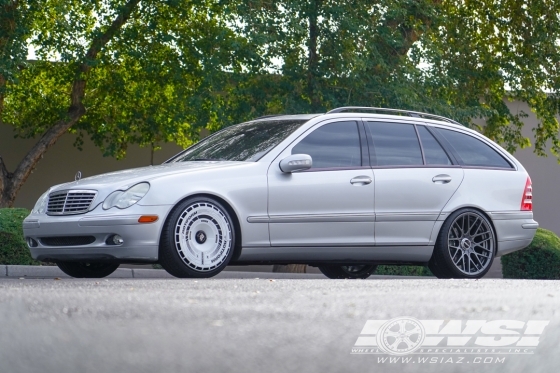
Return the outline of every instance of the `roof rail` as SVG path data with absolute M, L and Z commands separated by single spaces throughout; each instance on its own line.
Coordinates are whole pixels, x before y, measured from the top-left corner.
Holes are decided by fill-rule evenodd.
M 262 116 L 252 119 L 253 120 L 263 119 L 268 118 L 280 116 L 287 115 L 285 114 L 274 114 L 270 115 L 266 115 Z
M 407 110 L 385 108 L 373 107 L 367 107 L 350 106 L 346 107 L 341 107 L 333 109 L 326 113 L 327 114 L 337 113 L 351 111 L 357 111 L 355 112 L 364 111 L 387 112 L 391 115 L 402 114 L 411 117 L 416 117 L 430 119 L 434 119 L 460 125 L 461 124 L 449 118 L 432 114 L 426 113 Z

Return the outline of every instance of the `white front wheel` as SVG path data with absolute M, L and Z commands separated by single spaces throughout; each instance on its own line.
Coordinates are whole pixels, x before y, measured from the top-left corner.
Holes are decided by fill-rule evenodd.
M 231 217 L 223 205 L 213 199 L 201 197 L 187 200 L 176 207 L 167 221 L 163 231 L 160 249 L 160 264 L 171 274 L 177 277 L 212 277 L 221 271 L 229 262 L 232 256 L 235 243 L 235 233 Z

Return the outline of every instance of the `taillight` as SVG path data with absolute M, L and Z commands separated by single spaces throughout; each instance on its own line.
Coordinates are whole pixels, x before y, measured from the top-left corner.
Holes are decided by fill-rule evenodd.
M 522 199 L 521 204 L 521 210 L 524 211 L 532 211 L 532 183 L 530 177 L 527 177 L 527 179 Z

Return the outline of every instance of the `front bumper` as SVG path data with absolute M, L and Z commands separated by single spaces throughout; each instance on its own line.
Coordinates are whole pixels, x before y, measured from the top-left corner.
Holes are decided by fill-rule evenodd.
M 107 211 L 102 210 L 100 206 L 96 209 L 86 214 L 66 216 L 53 216 L 33 214 L 26 218 L 23 223 L 23 230 L 26 241 L 30 238 L 35 241 L 36 247 L 30 247 L 30 251 L 33 258 L 40 261 L 111 261 L 125 263 L 148 262 L 156 262 L 158 258 L 159 239 L 164 222 L 172 206 L 146 206 L 137 205 L 125 210 L 112 209 Z M 85 245 L 61 246 L 51 246 L 42 239 L 52 237 L 75 237 L 82 236 L 94 237 L 94 242 Z M 158 215 L 158 221 L 151 223 L 138 223 L 138 219 L 144 215 Z M 111 245 L 106 242 L 113 235 L 120 235 L 124 241 L 121 245 Z

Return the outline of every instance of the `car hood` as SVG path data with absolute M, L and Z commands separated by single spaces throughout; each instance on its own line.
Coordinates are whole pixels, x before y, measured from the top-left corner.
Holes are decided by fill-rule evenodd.
M 188 173 L 213 169 L 220 169 L 232 167 L 241 167 L 253 162 L 210 161 L 198 161 L 196 162 L 183 162 L 173 163 L 130 169 L 108 173 L 85 178 L 80 180 L 58 185 L 52 188 L 52 191 L 70 189 L 77 189 L 81 188 L 88 189 L 104 189 L 108 187 L 121 188 L 126 188 L 142 181 L 149 181 L 155 178 L 180 173 Z

